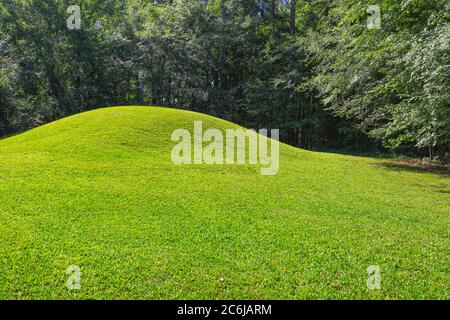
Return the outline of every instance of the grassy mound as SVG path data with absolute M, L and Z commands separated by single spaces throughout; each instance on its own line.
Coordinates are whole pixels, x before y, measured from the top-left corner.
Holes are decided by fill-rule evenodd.
M 280 173 L 275 176 L 260 176 L 259 166 L 173 165 L 170 155 L 174 143 L 170 141 L 173 130 L 180 128 L 191 129 L 195 120 L 202 120 L 204 125 L 224 130 L 237 126 L 222 120 L 191 112 L 158 108 L 123 107 L 103 109 L 76 115 L 0 141 L 0 299 L 36 298 L 47 299 L 200 299 L 204 298 L 263 299 L 354 298 L 371 299 L 416 298 L 449 298 L 449 179 L 439 175 L 392 168 L 384 165 L 385 160 L 309 152 L 282 145 L 280 152 Z M 71 264 L 81 267 L 81 290 L 69 291 L 66 286 L 67 269 Z M 367 267 L 377 264 L 381 269 L 381 290 L 368 290 L 367 285 Z

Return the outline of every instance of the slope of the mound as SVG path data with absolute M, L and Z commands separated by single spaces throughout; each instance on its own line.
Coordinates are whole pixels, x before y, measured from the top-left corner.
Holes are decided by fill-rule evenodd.
M 171 160 L 171 133 L 178 128 L 193 130 L 193 122 L 202 120 L 205 128 L 229 129 L 237 126 L 226 121 L 192 112 L 152 107 L 121 107 L 101 109 L 73 116 L 0 141 L 0 299 L 33 298 L 104 298 L 141 299 L 176 298 L 187 299 L 210 298 L 259 299 L 282 298 L 447 298 L 449 287 L 448 279 L 449 233 L 448 209 L 450 184 L 448 179 L 434 174 L 392 169 L 383 165 L 385 160 L 309 152 L 282 145 L 280 151 L 280 172 L 274 176 L 261 176 L 258 166 L 174 165 Z M 82 269 L 81 290 L 68 291 L 66 268 L 75 264 Z M 382 274 L 382 290 L 368 290 L 366 269 L 372 265 L 380 266 Z

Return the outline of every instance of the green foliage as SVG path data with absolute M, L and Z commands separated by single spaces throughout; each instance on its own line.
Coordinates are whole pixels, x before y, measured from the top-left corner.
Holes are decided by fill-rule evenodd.
M 371 1 L 363 1 L 356 5 L 351 1 L 342 1 L 331 8 L 328 15 L 321 18 L 321 27 L 312 34 L 310 41 L 316 42 L 307 47 L 317 63 L 313 83 L 321 94 L 324 104 L 337 115 L 358 120 L 364 131 L 383 142 L 384 146 L 395 149 L 404 146 L 413 146 L 430 149 L 430 158 L 434 148 L 441 157 L 450 151 L 450 108 L 449 104 L 450 70 L 448 13 L 445 9 L 447 1 L 414 1 L 381 1 L 382 17 L 382 28 L 378 30 L 369 30 L 365 28 L 365 9 Z
M 316 0 L 301 1 L 237 0 L 182 1 L 92 0 L 82 2 L 82 30 L 69 30 L 66 26 L 66 9 L 72 2 L 63 0 L 4 1 L 0 6 L 0 59 L 2 66 L 0 77 L 0 134 L 25 129 L 85 110 L 111 105 L 162 105 L 212 114 L 255 128 L 267 127 L 280 128 L 283 141 L 293 145 L 311 149 L 327 147 L 383 146 L 391 149 L 409 151 L 413 154 L 444 158 L 450 154 L 448 15 L 445 0 L 380 0 L 382 24 L 380 29 L 369 30 L 366 25 L 369 1 L 338 1 Z

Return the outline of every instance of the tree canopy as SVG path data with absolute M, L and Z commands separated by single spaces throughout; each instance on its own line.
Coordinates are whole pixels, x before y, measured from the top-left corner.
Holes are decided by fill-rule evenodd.
M 330 148 L 350 148 L 361 150 L 380 147 L 443 160 L 450 158 L 449 53 L 448 5 L 446 0 L 396 0 L 362 1 L 340 0 L 194 0 L 170 1 L 115 0 L 0 0 L 0 135 L 21 131 L 68 115 L 96 108 L 115 105 L 157 105 L 199 111 L 234 121 L 251 128 L 280 128 L 282 140 L 293 145 L 311 149 Z M 81 29 L 67 28 L 68 10 L 70 5 L 79 5 L 81 10 Z M 370 25 L 368 19 L 378 19 L 371 10 L 373 5 L 380 9 L 378 25 Z

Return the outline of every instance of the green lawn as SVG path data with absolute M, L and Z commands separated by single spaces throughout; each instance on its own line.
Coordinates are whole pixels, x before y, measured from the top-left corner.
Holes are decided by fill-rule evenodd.
M 204 126 L 223 129 L 237 127 L 229 122 L 196 113 L 162 108 L 123 107 L 102 109 L 73 116 L 0 141 L 0 299 L 342 299 L 398 299 L 427 298 L 448 299 L 450 291 L 450 182 L 448 177 L 385 166 L 389 160 L 310 152 L 282 145 L 280 152 L 280 173 L 275 176 L 261 176 L 259 166 L 173 165 L 170 156 L 174 143 L 170 141 L 173 130 L 180 128 L 192 129 L 194 120 L 203 120 Z M 380 266 L 382 274 L 381 290 L 369 290 L 366 285 L 367 269 L 371 264 Z M 80 290 L 68 291 L 66 269 L 71 265 L 80 266 L 82 273 Z

